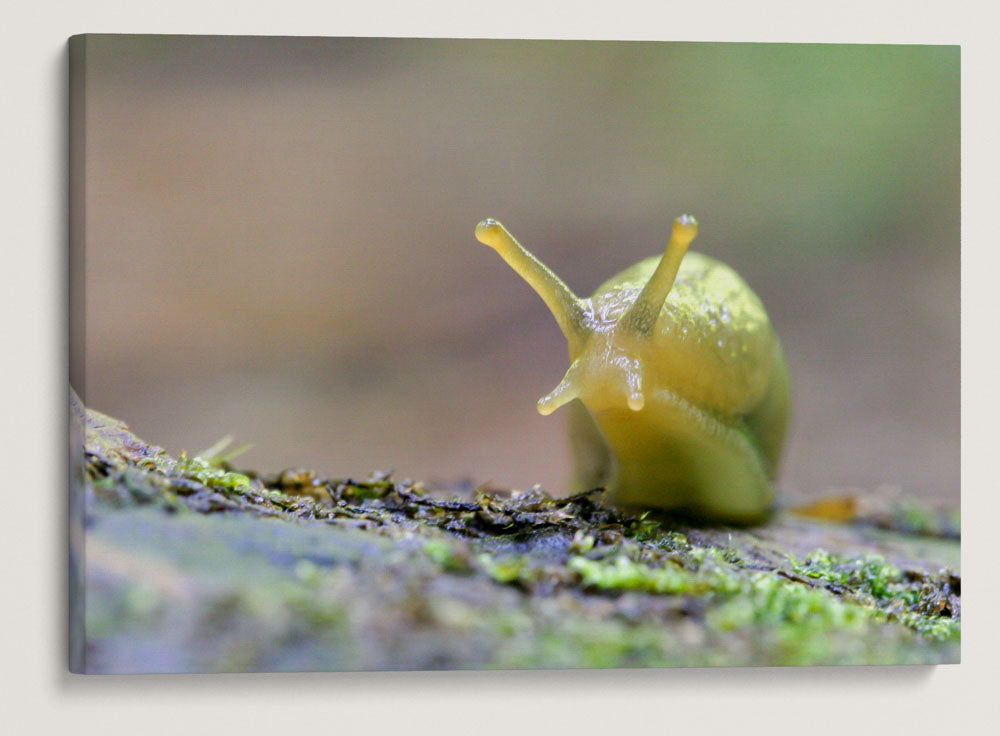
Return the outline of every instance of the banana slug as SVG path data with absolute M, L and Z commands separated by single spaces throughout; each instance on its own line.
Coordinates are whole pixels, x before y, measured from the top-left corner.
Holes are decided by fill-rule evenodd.
M 733 269 L 706 255 L 687 251 L 699 228 L 695 218 L 686 215 L 676 218 L 664 253 L 633 264 L 601 285 L 589 299 L 578 298 L 554 273 L 520 245 L 498 221 L 486 218 L 475 229 L 476 239 L 492 248 L 541 296 L 567 339 L 570 365 L 559 385 L 536 404 L 543 416 L 568 403 L 570 436 L 577 488 L 607 487 L 606 502 L 626 510 L 653 509 L 686 513 L 706 520 L 743 524 L 764 521 L 775 503 L 774 483 L 785 437 L 789 411 L 789 379 L 784 353 L 760 299 Z

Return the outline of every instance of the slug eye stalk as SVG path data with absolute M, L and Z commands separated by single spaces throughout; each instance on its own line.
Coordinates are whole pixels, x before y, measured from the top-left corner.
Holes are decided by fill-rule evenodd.
M 661 313 L 664 304 L 672 288 L 682 260 L 692 240 L 698 235 L 698 224 L 694 217 L 686 214 L 674 219 L 671 237 L 664 253 L 656 269 L 634 302 L 618 321 L 619 326 L 632 332 L 643 335 L 651 334 Z
M 562 280 L 511 236 L 504 226 L 495 219 L 487 218 L 476 225 L 475 236 L 480 242 L 494 249 L 516 273 L 522 277 L 545 302 L 563 333 L 572 346 L 580 343 L 589 332 L 584 320 L 584 309 L 581 301 Z

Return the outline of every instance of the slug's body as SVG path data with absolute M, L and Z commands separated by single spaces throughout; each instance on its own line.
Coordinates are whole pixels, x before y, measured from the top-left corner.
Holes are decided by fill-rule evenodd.
M 552 312 L 568 340 L 570 367 L 559 386 L 537 403 L 542 415 L 570 403 L 570 428 L 578 486 L 608 486 L 610 503 L 620 507 L 685 511 L 709 519 L 748 524 L 765 518 L 774 503 L 773 483 L 784 439 L 788 410 L 788 375 L 782 349 L 760 300 L 734 271 L 719 261 L 686 249 L 697 233 L 697 222 L 686 216 L 676 219 L 665 255 L 643 260 L 604 283 L 590 299 L 578 299 L 561 280 L 520 246 L 498 222 L 486 219 L 476 228 L 477 239 L 493 248 L 538 292 Z

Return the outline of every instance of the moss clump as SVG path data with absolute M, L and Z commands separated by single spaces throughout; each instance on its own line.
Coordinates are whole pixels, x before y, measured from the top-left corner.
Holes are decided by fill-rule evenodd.
M 817 632 L 851 629 L 873 620 L 874 613 L 871 609 L 845 602 L 823 590 L 809 588 L 765 574 L 756 574 L 740 591 L 743 595 L 728 602 L 709 613 L 710 626 L 730 630 L 744 626 L 753 625 L 769 627 L 796 627 L 798 633 L 805 634 L 807 628 L 810 635 Z
M 879 599 L 911 592 L 904 583 L 902 571 L 879 555 L 868 555 L 857 557 L 843 558 L 820 549 L 813 552 L 802 562 L 793 562 L 793 568 L 797 573 L 838 586 L 850 588 L 855 595 L 866 595 Z
M 531 583 L 537 576 L 536 572 L 524 557 L 519 556 L 503 557 L 494 557 L 487 554 L 479 555 L 479 563 L 488 575 L 494 580 L 501 583 Z
M 432 538 L 423 543 L 423 552 L 443 570 L 451 572 L 461 572 L 470 570 L 468 547 L 441 539 Z
M 569 559 L 567 566 L 579 575 L 583 586 L 612 591 L 624 591 L 629 590 L 653 593 L 685 594 L 724 593 L 737 593 L 742 587 L 739 578 L 723 568 L 711 565 L 702 567 L 696 572 L 691 572 L 674 563 L 670 562 L 658 568 L 634 562 L 625 556 L 619 556 L 609 562 L 592 560 L 577 556 Z
M 248 476 L 229 470 L 198 457 L 187 457 L 186 453 L 182 452 L 180 457 L 172 469 L 172 473 L 177 475 L 184 479 L 196 481 L 214 489 L 229 491 L 248 491 L 251 487 L 251 480 Z
M 959 609 L 960 579 L 950 571 L 944 569 L 932 575 L 915 571 L 906 572 L 879 555 L 867 555 L 851 557 L 838 556 L 821 549 L 813 552 L 802 562 L 793 562 L 794 571 L 811 579 L 821 581 L 847 598 L 878 609 L 887 619 L 896 620 L 926 636 L 939 640 L 957 640 L 960 634 Z

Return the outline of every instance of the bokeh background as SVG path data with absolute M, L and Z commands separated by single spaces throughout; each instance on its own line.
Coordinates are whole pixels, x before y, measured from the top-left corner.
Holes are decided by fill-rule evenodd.
M 558 383 L 566 367 L 565 341 L 538 296 L 471 233 L 480 218 L 495 216 L 581 296 L 630 263 L 662 250 L 672 217 L 687 211 L 699 217 L 701 233 L 693 246 L 734 266 L 762 298 L 785 345 L 794 381 L 794 416 L 780 487 L 790 496 L 890 485 L 930 501 L 953 504 L 959 499 L 959 153 L 959 47 L 235 37 L 90 36 L 80 72 L 86 74 L 84 378 L 73 377 L 89 406 L 124 419 L 141 436 L 174 452 L 200 450 L 228 433 L 255 446 L 238 463 L 269 471 L 297 464 L 342 477 L 383 469 L 444 485 L 462 480 L 564 492 L 570 464 L 561 415 L 539 417 L 534 402 Z

